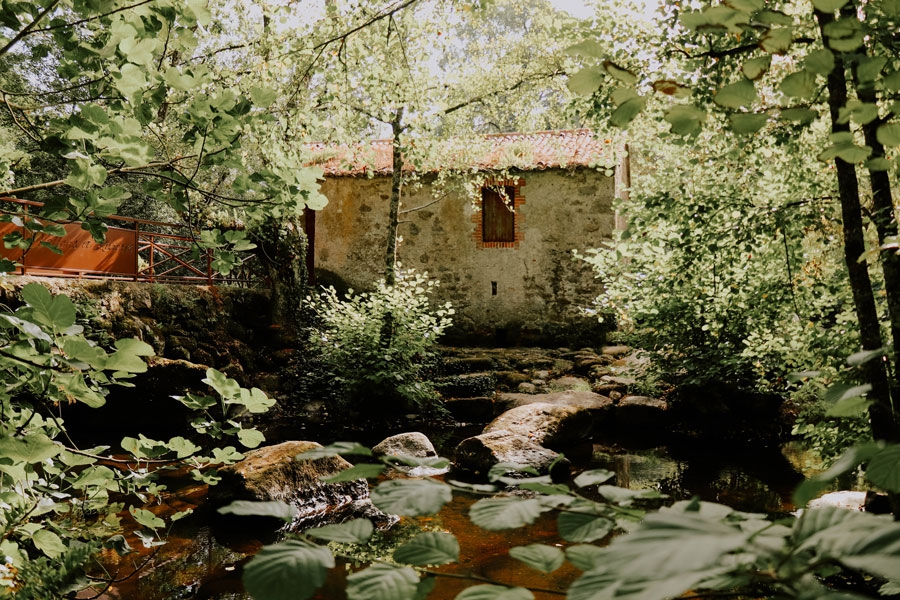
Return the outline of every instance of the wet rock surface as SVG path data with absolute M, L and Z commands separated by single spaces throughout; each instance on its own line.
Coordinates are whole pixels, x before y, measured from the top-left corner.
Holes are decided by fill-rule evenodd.
M 525 436 L 505 430 L 499 430 L 474 436 L 462 441 L 456 448 L 454 459 L 454 468 L 466 474 L 481 479 L 486 477 L 492 467 L 500 463 L 510 463 L 534 468 L 541 474 L 549 474 L 555 480 L 565 479 L 569 473 L 569 461 L 561 458 L 558 453 L 543 446 Z
M 495 419 L 485 427 L 484 434 L 504 430 L 527 438 L 543 446 L 553 449 L 561 449 L 576 443 L 589 439 L 593 429 L 592 417 L 586 409 L 570 406 L 536 402 L 510 409 Z
M 217 505 L 224 505 L 236 500 L 265 501 L 279 501 L 296 506 L 299 512 L 290 528 L 298 529 L 365 516 L 374 519 L 377 525 L 385 526 L 393 521 L 392 517 L 376 510 L 369 500 L 369 486 L 365 479 L 336 483 L 325 483 L 320 478 L 334 475 L 353 466 L 341 457 L 325 457 L 308 460 L 295 460 L 297 455 L 323 446 L 315 442 L 303 441 L 289 441 L 247 452 L 243 460 L 220 469 L 221 482 L 210 489 L 210 500 Z

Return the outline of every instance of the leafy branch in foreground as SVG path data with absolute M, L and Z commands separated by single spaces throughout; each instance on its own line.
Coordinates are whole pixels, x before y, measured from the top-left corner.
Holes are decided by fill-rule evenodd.
M 408 600 L 425 597 L 439 577 L 468 578 L 473 584 L 455 597 L 460 600 L 481 598 L 532 599 L 534 592 L 565 594 L 571 600 L 665 600 L 691 592 L 698 596 L 741 595 L 797 598 L 864 597 L 865 590 L 841 590 L 833 575 L 859 572 L 880 586 L 884 594 L 895 590 L 900 569 L 900 524 L 884 517 L 831 507 L 806 510 L 798 517 L 771 522 L 764 515 L 739 512 L 723 505 L 696 500 L 682 501 L 649 514 L 634 505 L 639 500 L 661 498 L 655 490 L 631 490 L 604 484 L 614 473 L 600 470 L 581 473 L 570 486 L 551 483 L 548 477 L 528 477 L 528 470 L 502 464 L 490 474 L 491 484 L 479 485 L 429 479 L 389 479 L 373 487 L 372 500 L 379 509 L 406 517 L 437 514 L 456 490 L 488 495 L 471 505 L 469 518 L 486 530 L 514 529 L 534 522 L 542 513 L 557 513 L 558 531 L 566 547 L 534 544 L 509 548 L 510 556 L 541 572 L 553 572 L 567 562 L 584 573 L 566 590 L 531 589 L 474 575 L 442 572 L 438 567 L 459 561 L 461 546 L 452 532 L 424 531 L 396 548 L 389 558 L 377 559 L 348 577 L 346 593 L 351 600 L 375 599 Z M 375 529 L 367 519 L 308 529 L 280 543 L 264 547 L 245 567 L 244 584 L 255 600 L 302 600 L 316 594 L 340 555 L 329 542 L 364 544 L 371 540 Z M 222 512 L 292 518 L 291 507 L 279 503 L 240 503 L 221 508 Z M 298 460 L 348 452 L 365 455 L 364 448 L 342 442 L 298 456 Z M 403 459 L 407 464 L 447 465 L 446 459 Z M 609 533 L 618 528 L 627 530 L 603 547 Z M 399 459 L 385 456 L 381 461 L 388 464 Z
M 137 525 L 136 535 L 147 548 L 160 545 L 170 524 L 190 514 L 182 510 L 163 520 L 144 506 L 167 491 L 158 476 L 175 468 L 190 467 L 196 479 L 213 484 L 217 479 L 213 467 L 243 458 L 233 446 L 203 448 L 180 435 L 163 442 L 145 437 L 124 438 L 116 457 L 108 447 L 80 448 L 70 441 L 64 416 L 71 404 L 79 403 L 95 409 L 105 405 L 110 385 L 129 385 L 128 379 L 147 370 L 145 358 L 154 354 L 150 345 L 135 339 L 117 339 L 114 351 L 107 351 L 84 336 L 82 326 L 76 324 L 77 308 L 67 296 L 54 296 L 38 283 L 24 285 L 20 294 L 25 304 L 13 312 L 0 312 L 0 556 L 5 557 L 0 573 L 0 597 L 52 599 L 89 586 L 84 567 L 101 548 L 111 548 L 123 555 L 132 552 L 122 535 L 123 523 L 132 519 Z M 204 381 L 215 391 L 216 398 L 190 395 L 180 401 L 200 414 L 194 428 L 215 440 L 234 435 L 243 447 L 254 447 L 265 439 L 257 430 L 245 426 L 229 410 L 237 404 L 252 413 L 263 412 L 274 403 L 258 389 L 247 390 L 212 368 Z

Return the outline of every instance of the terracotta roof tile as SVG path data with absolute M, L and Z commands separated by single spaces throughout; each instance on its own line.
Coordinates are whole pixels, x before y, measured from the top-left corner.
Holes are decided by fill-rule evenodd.
M 438 156 L 434 164 L 423 165 L 422 171 L 436 171 L 450 166 L 486 169 L 513 168 L 520 170 L 541 170 L 553 168 L 593 167 L 611 165 L 614 153 L 611 140 L 597 138 L 591 130 L 579 129 L 518 133 L 491 134 L 461 143 L 459 139 L 438 142 L 432 156 Z M 331 146 L 324 143 L 315 143 L 306 145 L 313 155 L 312 163 L 321 166 L 327 176 L 357 176 L 371 173 L 385 175 L 392 173 L 391 140 L 374 140 L 353 145 Z M 413 165 L 406 163 L 404 171 L 413 171 Z

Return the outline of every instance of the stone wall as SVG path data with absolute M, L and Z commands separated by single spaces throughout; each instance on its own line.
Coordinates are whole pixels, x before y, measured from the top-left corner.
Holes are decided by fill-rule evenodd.
M 601 287 L 586 263 L 573 259 L 572 250 L 596 247 L 611 238 L 615 222 L 613 209 L 614 179 L 591 169 L 551 170 L 522 173 L 516 178 L 525 201 L 517 207 L 517 240 L 513 247 L 490 247 L 475 240 L 478 213 L 466 198 L 449 196 L 436 203 L 428 186 L 403 198 L 401 210 L 430 205 L 401 216 L 399 258 L 403 267 L 426 271 L 441 282 L 439 301 L 451 301 L 457 311 L 455 328 L 451 335 L 467 342 L 516 343 L 571 342 L 575 331 L 590 338 L 599 334 L 595 322 L 580 315 L 580 308 L 589 306 Z M 328 178 L 321 187 L 330 204 L 316 215 L 315 265 L 322 283 L 339 280 L 356 289 L 365 289 L 383 275 L 390 187 L 390 177 L 358 178 Z

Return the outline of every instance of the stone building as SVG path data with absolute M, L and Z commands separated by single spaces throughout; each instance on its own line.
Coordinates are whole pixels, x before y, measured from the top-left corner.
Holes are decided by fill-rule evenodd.
M 585 342 L 598 333 L 596 321 L 581 314 L 600 291 L 600 284 L 587 264 L 573 257 L 573 251 L 597 247 L 610 239 L 617 222 L 612 203 L 616 192 L 614 154 L 609 140 L 598 139 L 588 130 L 488 135 L 472 160 L 470 171 L 490 174 L 489 183 L 472 197 L 461 192 L 435 195 L 432 188 L 441 167 L 426 167 L 421 186 L 403 188 L 398 259 L 404 268 L 425 272 L 440 281 L 436 300 L 452 302 L 456 312 L 451 339 L 468 342 L 533 344 Z M 321 162 L 326 174 L 321 188 L 330 203 L 315 215 L 314 228 L 310 228 L 313 262 L 319 283 L 340 282 L 359 291 L 368 288 L 383 275 L 392 169 L 390 141 L 385 139 L 327 155 Z

